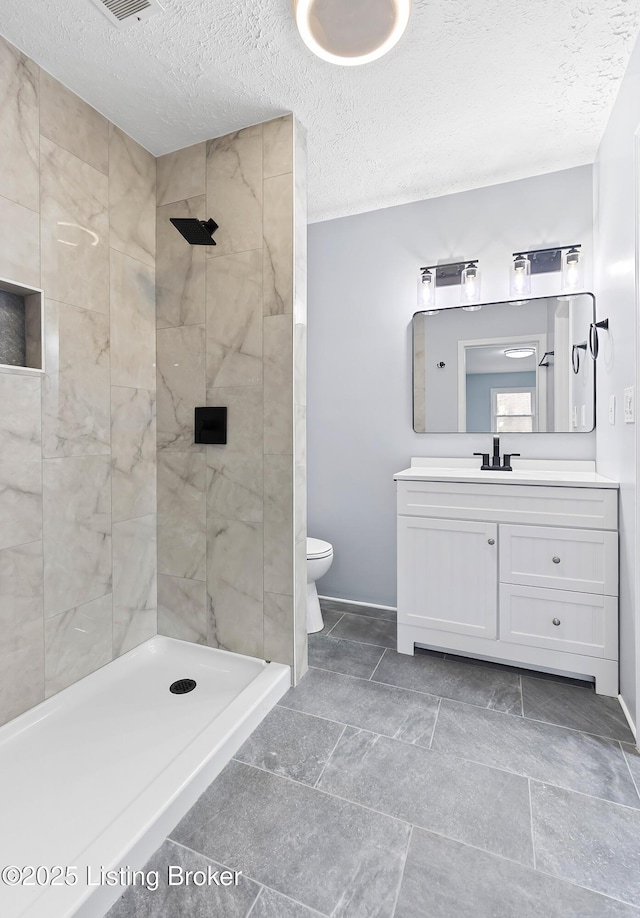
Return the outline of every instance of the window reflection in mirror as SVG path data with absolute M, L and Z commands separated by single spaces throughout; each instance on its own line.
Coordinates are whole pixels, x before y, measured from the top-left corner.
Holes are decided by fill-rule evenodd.
M 587 347 L 590 324 L 595 320 L 594 298 L 590 293 L 569 296 L 547 297 L 512 303 L 492 303 L 474 311 L 456 308 L 416 313 L 413 319 L 413 410 L 415 431 L 429 433 L 469 432 L 484 433 L 585 432 L 594 428 L 595 366 Z

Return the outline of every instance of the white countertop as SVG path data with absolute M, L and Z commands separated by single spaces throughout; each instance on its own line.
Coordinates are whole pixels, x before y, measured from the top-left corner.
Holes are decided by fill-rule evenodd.
M 454 481 L 463 482 L 576 487 L 607 488 L 618 489 L 620 484 L 595 472 L 595 462 L 588 460 L 529 460 L 516 457 L 512 460 L 513 471 L 509 472 L 481 470 L 482 461 L 480 456 L 468 458 L 428 458 L 412 457 L 410 467 L 395 474 L 394 480 Z

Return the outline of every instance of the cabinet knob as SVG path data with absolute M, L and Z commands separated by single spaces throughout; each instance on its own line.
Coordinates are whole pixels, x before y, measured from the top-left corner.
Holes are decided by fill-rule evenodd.
M 488 544 L 490 545 L 494 545 L 495 543 L 495 539 L 491 538 L 488 539 Z
M 552 560 L 554 564 L 559 564 L 561 559 L 557 556 L 553 556 Z
M 554 618 L 552 621 L 552 622 L 554 626 L 558 626 L 562 623 L 561 622 L 558 618 Z

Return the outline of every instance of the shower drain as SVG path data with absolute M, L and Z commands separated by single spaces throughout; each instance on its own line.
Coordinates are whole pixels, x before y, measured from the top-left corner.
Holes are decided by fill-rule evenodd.
M 172 683 L 169 688 L 170 692 L 176 694 L 183 694 L 188 693 L 194 690 L 196 686 L 196 681 L 189 678 L 178 680 Z

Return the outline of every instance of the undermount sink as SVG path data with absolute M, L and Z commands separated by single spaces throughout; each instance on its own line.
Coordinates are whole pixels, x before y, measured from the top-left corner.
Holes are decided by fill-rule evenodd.
M 513 458 L 513 471 L 480 470 L 480 461 L 476 458 L 434 458 L 412 457 L 410 467 L 395 474 L 394 480 L 406 480 L 477 482 L 504 484 L 525 484 L 529 485 L 614 488 L 619 488 L 618 483 L 597 473 L 594 460 L 542 460 Z

